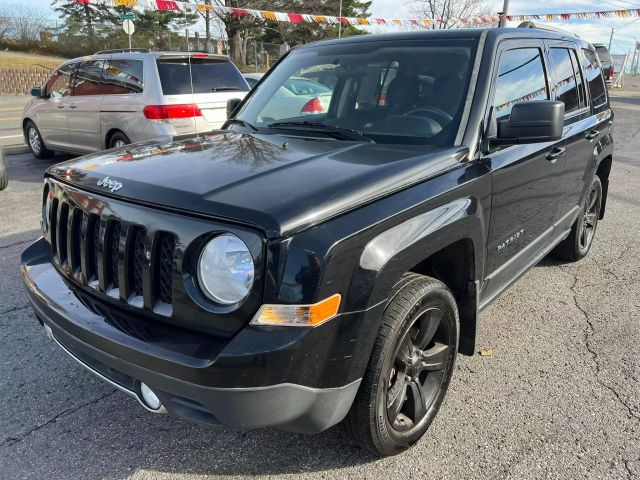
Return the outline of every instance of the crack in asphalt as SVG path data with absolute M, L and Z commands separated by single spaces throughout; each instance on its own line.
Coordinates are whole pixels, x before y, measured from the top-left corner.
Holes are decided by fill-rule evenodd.
M 29 303 L 25 305 L 13 307 L 3 311 L 0 311 L 0 315 L 2 315 L 18 311 L 26 309 L 30 307 Z
M 617 400 L 628 412 L 629 417 L 640 419 L 640 412 L 626 401 L 615 388 L 605 382 L 600 378 L 601 364 L 598 353 L 593 347 L 591 342 L 595 329 L 589 313 L 579 304 L 575 288 L 579 280 L 577 275 L 569 271 L 565 268 L 559 267 L 560 271 L 564 272 L 572 277 L 574 281 L 570 288 L 575 307 L 582 313 L 587 325 L 583 332 L 583 340 L 586 348 L 592 358 L 592 370 L 594 371 L 596 382 L 604 388 L 612 393 Z
M 0 447 L 6 447 L 14 445 L 33 433 L 53 423 L 62 418 L 65 418 L 86 407 L 96 403 L 112 395 L 118 391 L 114 389 L 112 391 L 93 400 L 75 407 L 71 407 L 63 411 L 45 422 L 30 429 L 18 437 L 10 437 L 5 439 L 0 445 Z
M 623 460 L 623 464 L 627 473 L 627 477 L 631 480 L 634 476 L 629 465 L 629 460 Z
M 21 241 L 19 241 L 5 245 L 0 246 L 0 250 L 5 249 L 27 243 L 33 242 L 35 241 L 37 237 L 34 238 Z

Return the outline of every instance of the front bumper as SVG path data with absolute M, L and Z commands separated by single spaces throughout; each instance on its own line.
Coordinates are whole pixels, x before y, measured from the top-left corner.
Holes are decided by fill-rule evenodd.
M 357 392 L 368 355 L 359 360 L 343 354 L 346 348 L 356 348 L 356 342 L 348 335 L 343 346 L 334 351 L 326 349 L 342 333 L 346 334 L 345 325 L 355 328 L 377 309 L 341 316 L 315 329 L 259 329 L 247 327 L 211 358 L 186 354 L 166 348 L 166 339 L 156 342 L 128 336 L 88 307 L 49 261 L 46 242 L 42 238 L 23 253 L 21 271 L 29 299 L 39 320 L 59 345 L 82 365 L 119 389 L 141 400 L 139 391 L 141 381 L 152 389 L 168 412 L 183 418 L 202 423 L 240 429 L 271 427 L 303 433 L 317 433 L 341 421 L 348 411 Z M 273 372 L 273 365 L 282 364 L 282 357 L 288 358 L 289 365 L 282 367 L 281 382 L 262 384 L 255 381 L 255 373 L 262 368 L 265 379 L 278 379 L 278 372 Z M 291 371 L 299 371 L 301 376 L 313 369 L 316 374 L 312 386 L 291 380 Z M 309 355 L 307 344 L 319 344 L 324 350 L 324 359 L 317 354 Z M 270 352 L 260 340 L 262 334 L 280 338 L 279 342 L 270 341 Z M 346 370 L 360 374 L 344 382 Z M 343 382 L 336 386 L 327 386 L 337 377 Z

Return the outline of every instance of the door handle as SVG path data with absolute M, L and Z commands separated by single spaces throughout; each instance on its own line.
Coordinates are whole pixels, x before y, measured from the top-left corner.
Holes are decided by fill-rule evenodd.
M 590 130 L 585 136 L 586 139 L 591 140 L 595 139 L 599 134 L 599 131 L 594 129 L 595 130 Z
M 73 104 L 71 104 L 67 106 L 71 109 L 73 109 L 77 108 L 77 105 Z
M 552 163 L 555 163 L 559 157 L 563 155 L 565 153 L 566 149 L 565 147 L 555 147 L 547 154 L 546 159 Z
M 63 105 L 58 105 L 57 108 L 59 109 L 63 109 L 66 107 Z

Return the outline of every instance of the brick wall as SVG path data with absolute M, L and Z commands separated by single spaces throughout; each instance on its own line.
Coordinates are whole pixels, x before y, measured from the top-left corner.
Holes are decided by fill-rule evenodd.
M 35 67 L 26 69 L 0 68 L 0 95 L 21 95 L 28 94 L 31 88 L 35 86 L 42 86 L 52 71 L 48 69 Z

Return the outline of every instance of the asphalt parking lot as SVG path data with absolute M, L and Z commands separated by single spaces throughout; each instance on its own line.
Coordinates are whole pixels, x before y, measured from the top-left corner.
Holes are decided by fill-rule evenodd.
M 600 224 L 590 257 L 578 263 L 564 265 L 547 258 L 481 315 L 479 346 L 493 348 L 493 356 L 460 357 L 445 404 L 425 438 L 406 454 L 379 461 L 353 446 L 337 427 L 314 437 L 271 431 L 234 432 L 192 425 L 170 417 L 148 414 L 133 400 L 87 373 L 46 338 L 29 306 L 19 278 L 19 255 L 39 234 L 42 171 L 52 162 L 36 160 L 28 155 L 9 155 L 10 186 L 0 197 L 0 478 L 170 479 L 265 477 L 326 478 L 400 478 L 625 479 L 640 477 L 640 157 L 640 89 L 614 95 L 616 149 L 606 217 Z

